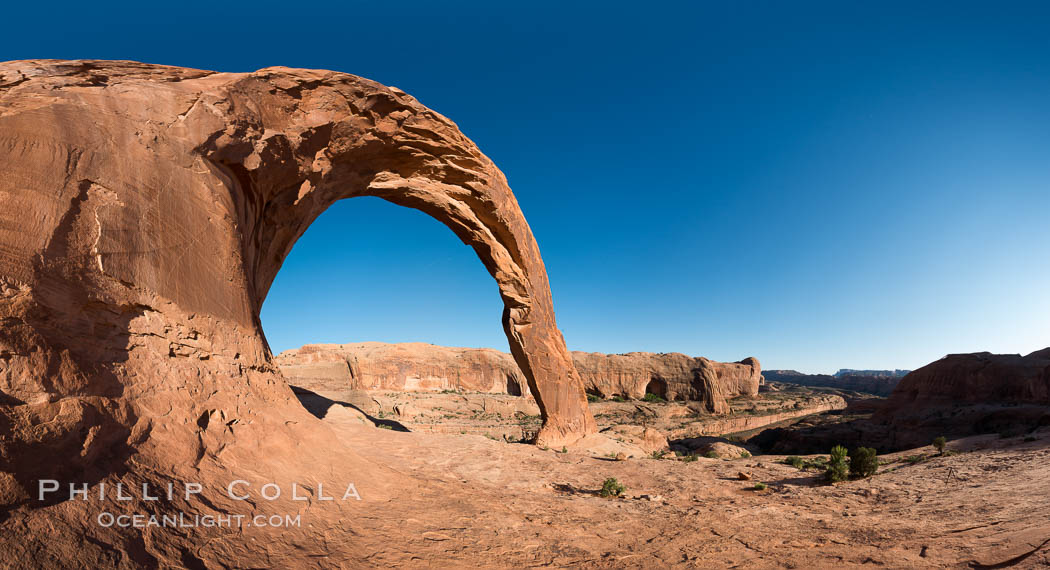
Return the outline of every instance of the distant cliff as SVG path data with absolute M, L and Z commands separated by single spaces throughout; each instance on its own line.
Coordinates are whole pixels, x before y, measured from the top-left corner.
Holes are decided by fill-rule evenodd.
M 894 369 L 896 370 L 867 370 L 845 369 L 841 369 L 834 374 L 835 377 L 854 376 L 888 377 L 893 377 L 900 378 L 908 374 L 911 370 Z
M 886 373 L 890 374 L 862 374 L 842 369 L 835 376 L 823 374 L 811 375 L 792 370 L 767 370 L 762 372 L 766 382 L 780 382 L 812 387 L 826 387 L 867 393 L 887 397 L 891 394 L 901 380 L 901 376 L 894 374 L 901 371 L 866 371 L 864 372 Z
M 274 358 L 283 374 L 291 384 L 310 390 L 340 385 L 346 389 L 408 391 L 464 390 L 527 396 L 530 388 L 510 354 L 498 350 L 445 347 L 422 343 L 389 344 L 373 342 L 347 344 L 315 344 L 283 352 Z M 722 414 L 729 411 L 727 398 L 756 395 L 762 378 L 760 363 L 753 357 L 734 363 L 723 363 L 677 353 L 660 354 L 639 352 L 613 355 L 595 353 L 573 352 L 572 357 L 589 393 L 603 398 L 620 397 L 639 399 L 650 393 L 669 400 L 702 400 L 710 411 Z

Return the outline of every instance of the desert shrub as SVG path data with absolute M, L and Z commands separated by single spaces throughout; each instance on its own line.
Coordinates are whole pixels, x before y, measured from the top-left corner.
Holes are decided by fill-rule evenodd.
M 767 486 L 765 483 L 761 482 L 756 482 L 753 487 L 754 490 L 759 491 L 766 490 Z
M 933 440 L 932 445 L 937 449 L 938 453 L 944 454 L 947 441 L 944 436 L 939 436 Z
M 905 462 L 913 465 L 921 462 L 927 459 L 927 456 L 924 454 L 918 454 L 920 455 L 915 455 L 903 457 L 901 460 Z
M 687 462 L 693 462 L 697 461 L 699 456 L 695 453 L 692 453 L 685 455 L 682 457 L 682 461 Z
M 708 458 L 712 458 L 712 459 L 720 457 L 718 453 L 714 450 L 710 450 L 705 453 L 704 452 L 704 457 Z
M 616 478 L 608 478 L 603 481 L 602 487 L 598 494 L 602 497 L 606 497 L 621 496 L 625 490 L 625 486 L 619 482 Z
M 850 475 L 857 477 L 869 477 L 873 475 L 877 472 L 878 466 L 877 452 L 874 448 L 859 447 L 852 450 L 849 454 L 849 467 Z
M 741 450 L 739 454 L 741 458 L 748 458 L 752 457 L 752 456 L 749 451 L 745 450 Z
M 587 394 L 587 398 L 588 402 L 595 402 L 600 401 L 600 397 L 594 394 Z
M 790 465 L 800 470 L 815 469 L 821 470 L 827 468 L 827 460 L 824 456 L 819 456 L 813 459 L 807 459 L 796 456 L 790 456 L 782 461 L 785 464 Z
M 661 459 L 665 456 L 667 452 L 665 451 L 653 451 L 651 454 L 651 458 L 654 459 Z
M 829 483 L 833 483 L 847 480 L 849 475 L 849 466 L 847 461 L 848 449 L 842 446 L 836 445 L 831 450 L 830 458 L 825 473 L 825 478 Z
M 650 402 L 665 402 L 666 400 L 662 397 L 656 394 L 650 393 L 646 393 L 644 397 L 643 396 L 643 401 Z

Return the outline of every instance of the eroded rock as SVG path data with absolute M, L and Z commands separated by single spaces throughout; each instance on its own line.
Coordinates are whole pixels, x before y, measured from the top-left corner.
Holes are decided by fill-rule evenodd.
M 510 355 L 491 349 L 453 348 L 421 343 L 390 344 L 366 342 L 336 345 L 328 344 L 309 345 L 283 352 L 274 359 L 292 384 L 313 390 L 344 389 L 415 391 L 461 390 L 524 395 L 529 393 L 528 386 Z M 642 400 L 649 393 L 668 400 L 702 401 L 710 412 L 725 413 L 729 411 L 727 399 L 743 396 L 756 396 L 762 381 L 760 363 L 753 357 L 734 363 L 724 363 L 677 353 L 662 354 L 638 352 L 614 355 L 572 351 L 571 356 L 588 392 L 606 398 L 618 396 Z
M 224 73 L 123 62 L 38 60 L 0 63 L 0 407 L 0 496 L 5 528 L 0 546 L 13 559 L 51 553 L 44 565 L 107 566 L 113 552 L 123 552 L 129 565 L 198 566 L 233 559 L 246 565 L 291 567 L 306 557 L 335 555 L 354 561 L 354 546 L 322 537 L 323 521 L 339 520 L 352 533 L 360 530 L 353 502 L 321 506 L 278 501 L 257 503 L 259 514 L 297 512 L 316 517 L 310 527 L 256 531 L 253 545 L 219 529 L 154 534 L 146 548 L 139 532 L 83 525 L 98 505 L 66 500 L 32 501 L 38 480 L 136 485 L 195 480 L 206 487 L 200 501 L 176 501 L 163 507 L 190 513 L 235 512 L 244 506 L 221 494 L 225 482 L 244 477 L 242 470 L 286 488 L 301 475 L 335 484 L 351 476 L 373 501 L 398 495 L 407 478 L 363 460 L 338 442 L 330 428 L 302 408 L 274 366 L 259 323 L 259 310 L 282 261 L 311 222 L 338 199 L 372 195 L 427 213 L 445 224 L 475 250 L 496 282 L 505 305 L 503 323 L 515 361 L 546 419 L 539 440 L 552 447 L 596 431 L 581 381 L 555 322 L 546 272 L 533 236 L 502 173 L 448 120 L 399 90 L 344 73 L 271 67 L 252 73 Z M 120 507 L 159 514 L 161 506 L 134 502 Z M 40 543 L 56 533 L 82 537 L 48 546 Z

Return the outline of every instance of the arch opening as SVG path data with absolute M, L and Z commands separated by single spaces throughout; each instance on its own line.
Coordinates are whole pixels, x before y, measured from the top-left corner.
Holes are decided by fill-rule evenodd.
M 501 314 L 502 303 L 479 259 L 443 227 L 424 214 L 370 197 L 338 200 L 310 224 L 281 265 L 259 312 L 263 333 L 274 355 L 310 344 L 379 343 L 425 343 L 448 347 L 491 348 L 508 352 L 507 340 L 493 316 Z
M 657 377 L 653 377 L 646 386 L 645 391 L 645 395 L 652 394 L 664 399 L 668 399 L 667 384 L 662 378 Z

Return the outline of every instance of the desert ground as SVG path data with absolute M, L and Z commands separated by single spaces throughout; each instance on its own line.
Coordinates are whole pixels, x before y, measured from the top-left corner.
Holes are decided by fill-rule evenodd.
M 1050 563 L 1050 496 L 1045 489 L 1050 470 L 1050 428 L 1010 439 L 991 434 L 950 441 L 945 456 L 928 446 L 880 456 L 880 470 L 874 477 L 827 485 L 819 468 L 799 469 L 785 463 L 785 455 L 764 455 L 736 437 L 704 439 L 753 450 L 752 457 L 656 454 L 618 459 L 604 447 L 585 444 L 552 450 L 503 440 L 462 419 L 473 416 L 469 403 L 458 407 L 449 400 L 464 402 L 493 396 L 400 393 L 400 407 L 441 400 L 447 428 L 440 434 L 432 417 L 423 421 L 427 431 L 384 430 L 361 422 L 358 410 L 331 400 L 319 407 L 318 396 L 303 399 L 349 445 L 367 458 L 421 482 L 417 494 L 396 499 L 373 511 L 366 525 L 376 533 L 358 545 L 367 561 L 378 566 L 425 567 L 594 567 L 813 568 L 868 565 L 895 568 L 924 567 L 1041 567 Z M 638 402 L 592 402 L 597 418 L 617 413 L 610 408 L 639 407 Z M 626 487 L 622 497 L 604 498 L 598 494 L 606 478 L 615 478 Z M 644 409 L 676 408 L 686 406 L 664 403 L 644 403 Z M 750 409 L 754 402 L 733 401 L 738 409 Z

